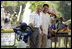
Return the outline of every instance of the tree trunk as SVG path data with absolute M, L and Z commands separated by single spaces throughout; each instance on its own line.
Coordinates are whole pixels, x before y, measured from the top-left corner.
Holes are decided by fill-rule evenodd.
M 22 5 L 20 5 L 20 9 L 17 19 L 17 21 L 19 21 L 21 12 L 22 9 Z

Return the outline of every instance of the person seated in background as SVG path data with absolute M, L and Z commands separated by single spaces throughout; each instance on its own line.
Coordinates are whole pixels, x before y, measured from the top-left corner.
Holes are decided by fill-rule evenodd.
M 58 31 L 64 28 L 65 26 L 65 24 L 63 22 L 63 18 L 61 17 L 60 16 L 59 21 L 56 28 Z
M 57 18 L 56 13 L 56 11 L 54 9 L 50 8 L 49 7 L 48 11 L 47 11 L 50 16 L 51 20 L 51 25 L 48 30 L 50 31 L 48 33 L 50 36 L 54 34 L 53 30 L 57 29 L 55 27 Z
M 60 30 L 65 30 L 67 27 L 68 26 L 63 23 L 63 17 L 61 17 L 60 16 L 59 21 L 57 25 L 57 28 L 55 28 L 59 31 Z M 65 48 L 66 43 L 66 39 L 61 37 L 58 37 L 58 42 L 59 42 L 58 46 L 61 47 L 60 43 L 61 45 L 61 39 L 62 39 L 64 43 L 63 44 Z M 59 33 L 59 32 L 58 31 L 58 33 Z
M 50 36 L 52 36 L 56 33 L 54 31 L 52 31 L 56 29 L 55 25 L 56 27 L 56 23 L 57 17 L 54 11 L 56 10 L 53 9 L 48 9 L 48 13 L 50 14 L 51 20 L 51 25 L 49 29 L 49 32 L 48 32 Z
M 63 23 L 63 18 L 61 17 L 59 22 L 57 24 L 57 28 L 58 32 L 60 30 L 67 31 L 65 30 L 70 30 L 69 26 Z
M 11 27 L 10 15 L 9 11 L 7 11 L 7 15 L 6 13 L 4 24 L 5 22 L 5 29 L 10 29 Z
M 55 32 L 53 30 L 55 30 L 55 25 L 56 25 L 56 18 L 58 17 L 55 14 L 52 14 L 50 13 L 50 17 L 51 17 L 51 26 L 49 27 L 49 29 L 48 29 L 49 31 L 48 31 L 48 48 L 50 48 L 51 45 L 49 46 L 49 43 L 51 40 L 53 42 L 57 41 L 55 40 L 55 37 L 52 37 L 55 36 Z M 50 44 L 51 44 L 51 43 Z
M 11 18 L 11 22 L 12 28 L 16 27 L 17 25 L 17 15 L 15 11 L 13 15 Z
M 51 26 L 47 29 L 49 30 L 48 33 L 48 38 L 50 38 L 53 34 L 52 30 L 54 29 L 54 20 L 55 20 L 53 15 L 51 14 L 50 13 L 51 21 Z

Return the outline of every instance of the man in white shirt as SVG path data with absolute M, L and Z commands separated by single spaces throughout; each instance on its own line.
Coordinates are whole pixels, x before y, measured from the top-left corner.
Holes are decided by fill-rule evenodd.
M 30 48 L 38 48 L 39 46 L 39 41 L 40 29 L 41 24 L 42 20 L 42 15 L 41 10 L 42 12 L 42 7 L 39 5 L 38 4 L 36 12 L 30 15 L 30 24 L 29 24 L 32 28 L 34 32 L 30 35 Z
M 42 30 L 40 36 L 40 38 L 39 45 L 40 43 L 39 48 L 46 48 L 47 44 L 47 39 L 48 33 L 48 29 L 51 23 L 50 20 L 50 16 L 47 12 L 49 7 L 47 4 L 44 4 L 43 7 L 44 8 L 43 11 L 42 17 L 43 15 L 42 22 L 42 28 L 41 26 Z

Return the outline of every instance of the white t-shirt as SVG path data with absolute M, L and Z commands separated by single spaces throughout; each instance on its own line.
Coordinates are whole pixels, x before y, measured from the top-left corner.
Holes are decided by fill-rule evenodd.
M 30 23 L 31 23 L 36 27 L 40 27 L 40 26 L 42 23 L 42 14 L 41 12 L 39 16 L 36 11 L 34 14 L 33 12 L 30 16 Z
M 42 20 L 42 24 L 43 32 L 44 34 L 48 35 L 48 30 L 50 24 L 51 26 L 51 19 L 49 14 L 47 12 L 46 14 L 44 13 L 41 15 L 43 16 Z

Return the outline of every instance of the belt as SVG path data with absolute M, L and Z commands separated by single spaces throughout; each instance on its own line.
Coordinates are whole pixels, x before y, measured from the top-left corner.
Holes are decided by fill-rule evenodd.
M 35 27 L 35 29 L 39 29 L 39 27 Z

